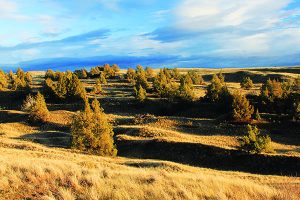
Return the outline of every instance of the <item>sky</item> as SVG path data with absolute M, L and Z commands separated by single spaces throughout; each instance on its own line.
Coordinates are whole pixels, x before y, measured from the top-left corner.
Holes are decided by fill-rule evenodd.
M 0 0 L 0 65 L 5 67 L 23 65 L 39 67 L 43 65 L 75 65 L 76 61 L 80 65 L 102 64 L 106 62 L 116 63 L 123 67 L 139 64 L 145 65 L 179 67 L 234 67 L 257 66 L 295 65 L 300 64 L 300 0 L 138 0 L 20 0 Z

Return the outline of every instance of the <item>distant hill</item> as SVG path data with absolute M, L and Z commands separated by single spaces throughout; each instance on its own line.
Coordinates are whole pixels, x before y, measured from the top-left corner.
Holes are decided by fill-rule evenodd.
M 93 66 L 102 65 L 106 63 L 113 64 L 117 64 L 124 69 L 130 67 L 135 68 L 139 63 L 143 66 L 160 67 L 176 67 L 185 68 L 189 67 L 200 68 L 226 68 L 249 67 L 253 67 L 264 66 L 268 67 L 275 66 L 294 66 L 300 64 L 300 55 L 295 55 L 272 57 L 245 57 L 233 58 L 196 56 L 190 57 L 158 55 L 144 56 L 102 56 L 79 58 L 72 57 L 52 58 L 39 59 L 21 62 L 14 64 L 0 64 L 0 67 L 6 71 L 20 67 L 26 70 L 46 70 L 50 68 L 54 70 L 59 70 L 63 71 L 68 70 L 72 70 L 85 67 L 88 68 Z

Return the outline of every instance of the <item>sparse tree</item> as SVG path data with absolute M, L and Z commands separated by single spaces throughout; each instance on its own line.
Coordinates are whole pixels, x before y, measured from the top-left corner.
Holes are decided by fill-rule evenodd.
M 151 67 L 146 67 L 145 69 L 146 77 L 147 79 L 151 79 L 154 78 L 154 74 L 155 76 L 154 71 Z
M 241 83 L 240 82 L 241 87 L 248 90 L 252 88 L 254 86 L 253 82 L 250 77 L 244 77 Z
M 153 84 L 154 89 L 160 96 L 161 97 L 165 97 L 171 100 L 175 97 L 177 96 L 178 87 L 177 87 L 176 83 L 172 80 L 168 70 L 162 68 L 155 78 Z
M 99 79 L 101 84 L 107 84 L 107 81 L 103 72 L 101 72 L 100 75 Z
M 147 97 L 146 95 L 147 95 L 146 91 L 142 86 L 138 86 L 138 88 L 134 87 L 135 95 L 136 99 L 140 102 L 144 102 Z
M 138 88 L 141 86 L 142 87 L 145 89 L 147 89 L 149 86 L 149 84 L 147 80 L 145 71 L 142 66 L 138 65 L 135 72 L 135 87 Z
M 100 79 L 97 79 L 96 84 L 94 86 L 92 93 L 97 94 L 99 94 L 103 92 Z
M 254 109 L 253 106 L 250 105 L 250 103 L 245 96 L 239 93 L 235 93 L 234 95 L 233 93 L 232 114 L 232 118 L 236 121 L 248 121 L 250 120 L 253 113 L 254 113 Z
M 5 90 L 3 89 L 7 88 L 8 84 L 7 78 L 5 74 L 1 69 L 0 72 L 0 91 Z
M 113 64 L 111 68 L 112 77 L 113 76 L 117 76 L 116 75 L 120 70 L 119 66 L 117 64 Z
M 116 146 L 114 144 L 113 136 L 114 134 L 113 129 L 101 107 L 99 101 L 95 99 L 92 103 L 92 110 L 87 99 L 85 105 L 85 110 L 75 115 L 72 122 L 71 126 L 72 140 L 72 144 L 74 148 L 78 148 L 79 150 L 103 156 L 116 156 L 117 152 Z
M 203 84 L 204 80 L 203 80 L 202 76 L 199 75 L 196 71 L 192 70 L 190 70 L 189 72 L 188 70 L 188 75 L 191 77 L 193 84 L 198 85 L 199 85 Z
M 268 135 L 261 135 L 260 131 L 259 130 L 256 126 L 252 127 L 253 126 L 249 125 L 247 127 L 247 134 L 239 139 L 240 145 L 240 149 L 247 152 L 251 154 L 255 154 L 265 152 L 273 152 L 272 144 L 271 139 Z
M 29 111 L 29 115 L 30 119 L 34 122 L 46 122 L 48 118 L 49 114 L 45 100 L 43 95 L 42 95 L 39 91 L 35 97 L 35 100 L 32 106 L 31 105 L 31 110 Z
M 221 102 L 226 98 L 230 96 L 229 92 L 224 82 L 224 78 L 221 73 L 217 75 L 213 75 L 213 77 L 211 81 L 210 85 L 208 85 L 205 98 L 212 102 Z
M 134 69 L 130 68 L 128 68 L 126 75 L 127 80 L 131 83 L 134 84 L 136 74 Z
M 188 74 L 186 75 L 181 77 L 180 82 L 179 90 L 179 94 L 180 98 L 181 98 L 188 101 L 193 101 L 195 98 L 195 94 L 193 90 L 192 80 L 191 79 L 189 75 Z

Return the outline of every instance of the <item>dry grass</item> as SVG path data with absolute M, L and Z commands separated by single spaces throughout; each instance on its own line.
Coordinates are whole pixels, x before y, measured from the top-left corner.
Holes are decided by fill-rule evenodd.
M 233 172 L 221 172 L 213 170 L 190 167 L 169 162 L 165 162 L 146 160 L 139 160 L 120 158 L 104 158 L 95 156 L 83 155 L 65 150 L 57 149 L 50 149 L 37 145 L 33 145 L 28 142 L 17 142 L 28 148 L 18 149 L 12 146 L 1 147 L 0 155 L 0 189 L 1 199 L 22 199 L 26 198 L 35 199 L 298 199 L 300 195 L 297 189 L 300 183 L 299 179 L 290 177 L 262 176 Z

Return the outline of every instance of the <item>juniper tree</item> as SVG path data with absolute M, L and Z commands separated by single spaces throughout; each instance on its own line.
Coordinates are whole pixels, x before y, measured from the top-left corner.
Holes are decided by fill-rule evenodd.
M 135 87 L 138 88 L 141 86 L 142 87 L 145 89 L 147 89 L 149 87 L 149 83 L 148 83 L 145 71 L 142 66 L 138 65 L 135 72 L 135 78 L 134 76 L 135 82 Z
M 45 100 L 43 95 L 39 92 L 38 92 L 34 100 L 35 100 L 32 106 L 30 112 L 29 110 L 29 115 L 30 119 L 34 122 L 46 122 L 48 118 L 49 114 Z
M 193 83 L 193 84 L 198 85 L 203 84 L 204 80 L 203 80 L 202 76 L 201 76 L 196 72 L 194 70 L 190 70 L 189 72 L 188 70 L 188 75 L 190 76 Z
M 135 95 L 136 99 L 140 102 L 144 102 L 147 97 L 147 95 L 146 97 L 147 93 L 145 89 L 141 86 L 138 86 L 138 88 L 134 87 Z
M 101 72 L 100 75 L 99 79 L 101 84 L 107 84 L 107 81 L 103 72 Z
M 100 79 L 97 79 L 92 92 L 95 94 L 99 94 L 103 92 Z
M 50 78 L 52 80 L 56 80 L 57 79 L 56 74 L 53 70 L 49 69 L 48 69 L 45 74 L 45 79 Z
M 248 90 L 252 88 L 254 86 L 253 82 L 250 77 L 244 77 L 241 83 L 240 82 L 241 87 Z
M 236 121 L 248 121 L 250 120 L 253 113 L 254 113 L 254 109 L 252 105 L 250 105 L 250 103 L 245 96 L 239 93 L 236 93 L 231 96 L 233 96 L 232 109 L 232 118 Z
M 92 103 L 92 109 L 87 99 L 85 102 L 85 107 L 84 111 L 76 114 L 73 119 L 71 126 L 72 140 L 72 144 L 73 148 L 77 148 L 80 150 L 99 155 L 104 156 L 115 156 L 117 153 L 116 145 L 115 147 L 113 137 L 114 134 L 113 129 L 101 107 L 99 101 L 95 99 Z
M 156 76 L 153 82 L 153 86 L 156 93 L 157 92 L 160 96 L 161 97 L 165 97 L 171 100 L 175 97 L 178 90 L 178 87 L 177 87 L 175 82 L 172 80 L 168 70 L 164 69 L 160 69 L 160 71 Z
M 7 78 L 5 74 L 1 69 L 0 71 L 0 91 L 4 90 L 8 85 L 8 84 Z
M 151 79 L 154 78 L 154 70 L 150 67 L 146 67 L 145 70 L 146 77 L 147 79 Z
M 128 68 L 126 75 L 127 80 L 131 83 L 134 84 L 136 73 L 135 75 L 135 70 L 131 68 Z
M 260 131 L 259 130 L 256 126 L 252 127 L 253 126 L 249 125 L 247 127 L 247 134 L 244 136 L 239 138 L 240 145 L 240 149 L 247 152 L 251 154 L 255 154 L 263 152 L 273 152 L 272 144 L 271 139 L 268 135 L 261 135 Z
M 219 75 L 214 74 L 211 81 L 210 85 L 208 85 L 206 93 L 205 98 L 212 102 L 221 102 L 227 98 L 228 96 L 229 98 L 229 92 L 224 82 L 224 78 L 223 78 L 222 74 L 217 74 Z
M 111 67 L 111 71 L 112 75 L 111 73 L 112 76 L 116 76 L 116 75 L 120 70 L 119 66 L 117 64 L 113 64 Z
M 188 74 L 186 75 L 181 77 L 180 82 L 179 90 L 179 94 L 180 98 L 185 99 L 183 100 L 191 101 L 195 99 L 195 92 L 194 94 L 193 88 L 192 81 L 189 75 Z

